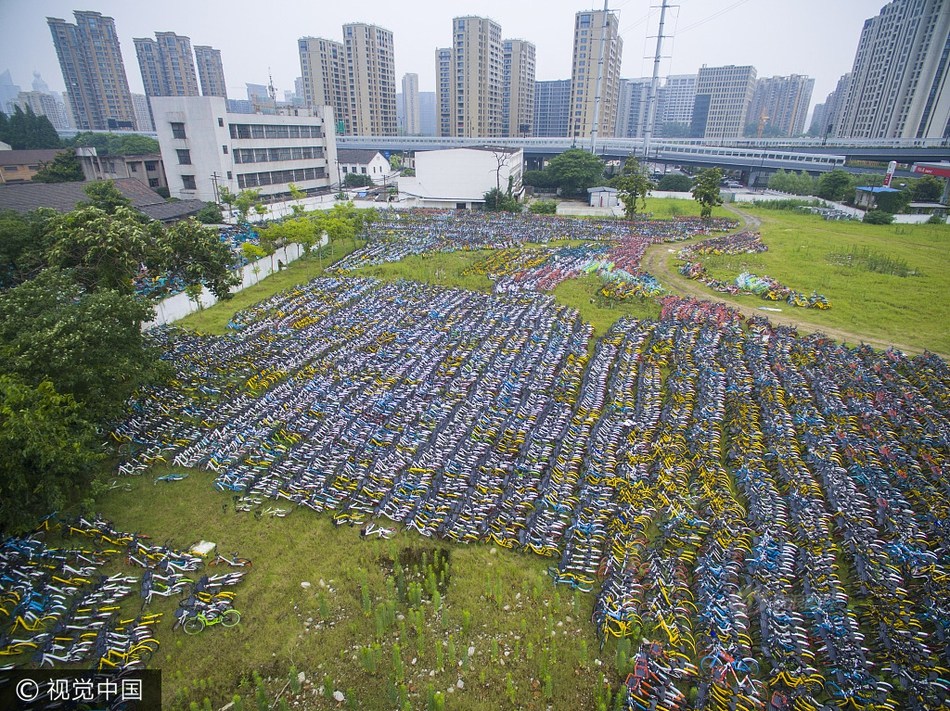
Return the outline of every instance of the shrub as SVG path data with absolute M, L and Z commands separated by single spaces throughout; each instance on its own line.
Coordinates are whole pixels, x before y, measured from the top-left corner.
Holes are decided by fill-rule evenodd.
M 657 185 L 657 189 L 662 191 L 681 192 L 688 192 L 692 186 L 692 177 L 681 174 L 667 174 L 662 177 Z
M 529 211 L 534 214 L 556 214 L 557 210 L 557 203 L 552 200 L 542 200 L 533 202 L 529 206 Z
M 220 206 L 213 203 L 208 203 L 195 215 L 196 219 L 203 224 L 221 224 L 223 221 L 223 216 Z
M 894 219 L 894 215 L 879 209 L 869 210 L 864 216 L 863 222 L 868 224 L 883 225 L 891 224 Z

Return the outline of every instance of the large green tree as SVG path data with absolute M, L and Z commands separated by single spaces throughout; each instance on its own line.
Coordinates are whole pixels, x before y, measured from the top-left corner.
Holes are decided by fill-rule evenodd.
M 563 195 L 584 195 L 587 189 L 596 185 L 604 178 L 604 162 L 598 157 L 582 149 L 572 148 L 553 158 L 549 163 L 544 172 L 549 175 L 552 186 L 558 187 Z
M 709 168 L 699 172 L 691 192 L 694 198 L 700 205 L 702 218 L 710 218 L 713 207 L 723 204 L 720 194 L 720 184 L 722 180 L 722 171 L 718 168 Z
M 74 146 L 92 147 L 96 148 L 97 155 L 133 155 L 156 154 L 160 152 L 159 142 L 152 138 L 138 134 L 124 133 L 102 133 L 84 132 L 76 135 L 72 142 Z
M 74 152 L 67 150 L 58 153 L 52 161 L 41 163 L 40 168 L 32 178 L 32 182 L 45 183 L 80 182 L 84 180 L 84 176 L 81 165 Z
M 848 172 L 838 169 L 822 174 L 818 179 L 816 193 L 818 197 L 836 202 L 840 202 L 852 197 L 854 192 L 852 178 Z
M 25 111 L 17 104 L 12 114 L 8 116 L 0 112 L 0 141 L 7 143 L 15 150 L 40 149 L 53 149 L 62 147 L 62 143 L 52 124 L 46 116 L 37 116 L 29 106 Z
M 612 180 L 612 184 L 618 191 L 618 195 L 624 205 L 625 216 L 629 219 L 633 219 L 639 210 L 646 206 L 646 197 L 655 186 L 645 174 L 637 160 L 631 157 L 625 163 L 621 174 Z
M 912 200 L 918 202 L 938 202 L 942 196 L 944 188 L 943 182 L 934 176 L 926 175 L 915 183 L 912 190 Z
M 141 326 L 153 313 L 151 305 L 133 295 L 109 289 L 87 292 L 66 272 L 48 268 L 35 278 L 0 294 L 0 371 L 17 377 L 32 387 L 50 380 L 58 393 L 72 396 L 91 422 L 104 423 L 118 414 L 127 398 L 155 372 L 156 361 L 144 344 Z
M 81 406 L 70 397 L 58 393 L 52 383 L 46 379 L 32 385 L 15 376 L 0 373 L 0 456 L 3 460 L 3 474 L 0 478 L 0 535 L 20 534 L 31 530 L 40 518 L 62 508 L 71 500 L 84 495 L 93 476 L 96 464 L 101 458 L 97 445 L 95 429 L 83 415 Z

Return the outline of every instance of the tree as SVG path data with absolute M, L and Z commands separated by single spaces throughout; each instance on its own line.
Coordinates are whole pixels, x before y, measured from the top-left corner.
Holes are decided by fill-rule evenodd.
M 46 380 L 52 382 L 59 394 L 71 396 L 82 408 L 83 416 L 90 421 L 101 424 L 117 416 L 125 402 L 138 387 L 152 378 L 157 371 L 157 360 L 145 346 L 141 325 L 154 314 L 151 305 L 131 294 L 107 289 L 88 293 L 66 272 L 48 268 L 35 278 L 0 294 L 0 372 L 15 376 L 31 387 L 37 387 Z
M 80 182 L 84 180 L 84 174 L 79 160 L 74 152 L 66 150 L 58 153 L 52 161 L 40 163 L 40 168 L 32 178 L 32 182 L 45 183 Z
M 50 221 L 49 228 L 53 241 L 47 260 L 51 267 L 70 270 L 76 283 L 84 290 L 113 289 L 125 294 L 131 294 L 133 290 L 133 279 L 146 259 L 146 253 L 150 246 L 153 230 L 143 223 L 140 214 L 125 206 L 116 206 L 112 214 L 92 205 L 57 216 Z
M 722 201 L 720 194 L 720 185 L 722 178 L 722 171 L 718 168 L 710 168 L 699 172 L 691 192 L 694 198 L 700 205 L 702 218 L 710 218 L 713 207 L 721 205 Z
M 904 212 L 911 200 L 912 191 L 908 190 L 897 190 L 893 192 L 878 193 L 875 200 L 877 208 L 886 212 L 893 214 L 898 214 Z
M 501 211 L 510 212 L 521 212 L 522 207 L 514 197 L 503 191 L 497 188 L 493 188 L 483 194 L 485 210 L 493 212 Z
M 687 192 L 691 189 L 693 181 L 691 177 L 680 173 L 669 173 L 661 178 L 657 186 L 657 190 L 675 192 Z
M 253 189 L 246 189 L 237 194 L 233 199 L 233 203 L 236 207 L 238 211 L 238 222 L 247 222 L 248 215 L 252 209 L 257 210 L 259 205 L 263 205 L 260 190 Z
M 352 172 L 349 172 L 344 179 L 344 186 L 347 188 L 370 187 L 374 184 L 373 183 L 371 176 Z
M 797 173 L 790 171 L 778 170 L 769 177 L 768 184 L 769 188 L 775 190 L 796 195 L 809 195 L 814 194 L 815 188 L 815 181 L 804 171 Z
M 288 188 L 291 198 L 294 202 L 291 206 L 292 213 L 295 217 L 299 217 L 304 213 L 305 209 L 301 202 L 305 199 L 306 195 L 304 191 L 299 189 L 295 183 L 288 183 Z
M 612 181 L 618 192 L 618 196 L 624 204 L 624 212 L 627 219 L 633 219 L 638 211 L 646 206 L 646 197 L 655 186 L 643 172 L 637 160 L 631 157 L 625 163 L 621 174 Z
M 562 153 L 551 160 L 544 172 L 549 174 L 552 185 L 557 187 L 564 195 L 574 195 L 585 194 L 587 189 L 594 186 L 604 178 L 604 162 L 598 157 L 582 149 L 572 148 Z
M 930 175 L 926 175 L 917 181 L 912 190 L 912 199 L 916 202 L 938 202 L 942 196 L 944 187 L 942 182 L 936 177 Z
M 219 186 L 218 191 L 219 197 L 221 201 L 228 205 L 230 212 L 237 199 L 237 195 L 230 190 L 227 186 Z
M 556 187 L 555 186 L 551 175 L 545 171 L 541 170 L 524 171 L 522 178 L 523 185 L 533 186 L 538 189 L 544 189 Z
M 206 286 L 220 301 L 231 297 L 230 288 L 239 283 L 239 277 L 232 272 L 234 258 L 228 246 L 220 240 L 216 230 L 202 225 L 192 218 L 180 221 L 156 234 L 152 244 L 152 254 L 145 254 L 143 260 L 152 272 L 161 273 L 182 279 L 187 285 L 195 284 Z
M 195 218 L 197 220 L 203 224 L 222 224 L 224 219 L 220 206 L 214 203 L 208 203 L 196 213 Z
M 132 201 L 117 189 L 113 180 L 91 182 L 83 190 L 90 199 L 79 204 L 79 207 L 96 207 L 113 216 L 119 207 L 132 208 Z M 143 215 L 142 220 L 146 220 Z
M 136 134 L 114 133 L 103 133 L 83 132 L 76 135 L 71 144 L 77 147 L 92 147 L 96 148 L 97 155 L 142 155 L 160 153 L 160 147 L 158 141 L 149 137 Z
M 13 375 L 0 375 L 0 455 L 3 461 L 3 475 L 0 479 L 0 533 L 4 536 L 24 533 L 34 528 L 38 519 L 64 507 L 69 501 L 85 491 L 94 473 L 96 463 L 102 458 L 96 447 L 96 434 L 92 425 L 83 417 L 81 408 L 71 397 L 59 394 L 48 379 L 31 386 Z
M 836 169 L 822 175 L 818 179 L 816 193 L 818 197 L 837 202 L 843 201 L 853 195 L 852 178 L 846 171 Z
M 43 208 L 25 215 L 9 210 L 0 212 L 0 290 L 11 288 L 37 275 L 46 266 L 48 250 L 53 242 L 48 230 L 48 222 L 60 214 L 49 208 Z
M 4 115 L 4 119 L 0 123 L 0 141 L 10 144 L 11 148 L 15 150 L 42 149 L 53 149 L 62 147 L 62 142 L 48 118 L 44 116 L 37 116 L 29 105 L 25 111 L 17 104 L 11 116 Z

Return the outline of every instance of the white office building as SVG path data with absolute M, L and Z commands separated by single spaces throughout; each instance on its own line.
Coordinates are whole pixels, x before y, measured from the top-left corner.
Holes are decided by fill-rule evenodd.
M 289 195 L 289 182 L 308 193 L 328 191 L 337 181 L 337 154 L 332 109 L 325 107 L 314 109 L 291 109 L 287 115 L 228 113 L 226 100 L 221 97 L 152 97 L 151 103 L 171 197 L 215 201 L 217 189 L 223 186 L 236 193 L 246 189 L 258 189 L 265 198 Z

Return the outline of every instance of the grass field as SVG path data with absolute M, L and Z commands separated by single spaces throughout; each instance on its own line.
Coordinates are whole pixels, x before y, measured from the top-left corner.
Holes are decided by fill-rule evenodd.
M 544 571 L 557 561 L 485 545 L 455 546 L 401 531 L 392 540 L 362 539 L 357 527 L 334 527 L 330 517 L 299 508 L 286 518 L 260 518 L 227 510 L 231 497 L 211 489 L 212 473 L 195 471 L 182 482 L 153 485 L 151 476 L 134 479 L 132 492 L 112 492 L 98 504 L 119 530 L 147 532 L 157 541 L 184 548 L 202 539 L 215 542 L 222 553 L 235 552 L 254 561 L 245 579 L 236 589 L 235 607 L 243 614 L 239 628 L 213 627 L 195 636 L 171 631 L 170 614 L 177 601 L 160 600 L 167 616 L 159 628 L 160 649 L 150 665 L 163 669 L 163 708 L 187 709 L 207 697 L 216 710 L 238 693 L 250 704 L 254 695 L 253 672 L 260 672 L 271 701 L 285 683 L 292 668 L 307 678 L 297 697 L 303 708 L 341 708 L 332 698 L 333 689 L 344 692 L 346 709 L 425 708 L 436 691 L 446 695 L 448 708 L 479 709 L 596 708 L 606 693 L 600 682 L 604 672 L 616 690 L 623 670 L 614 669 L 612 644 L 601 654 L 590 620 L 593 595 L 575 594 L 565 587 L 555 587 Z M 402 592 L 414 579 L 423 582 L 419 598 Z M 423 581 L 428 571 L 438 583 L 432 589 Z M 447 564 L 433 564 L 436 549 Z
M 386 281 L 406 279 L 446 286 L 490 293 L 492 288 L 492 282 L 486 276 L 474 274 L 467 275 L 462 273 L 469 267 L 480 261 L 490 254 L 492 250 L 472 250 L 453 252 L 440 252 L 408 257 L 400 261 L 365 267 L 355 270 L 354 275 L 374 277 Z
M 833 307 L 826 311 L 796 308 L 785 304 L 773 304 L 799 320 L 818 326 L 833 327 L 941 353 L 950 353 L 950 302 L 947 295 L 950 282 L 950 225 L 901 225 L 877 226 L 854 222 L 825 221 L 821 217 L 790 212 L 749 208 L 749 212 L 762 220 L 761 233 L 769 251 L 760 254 L 709 256 L 702 259 L 711 276 L 731 282 L 742 270 L 772 276 L 793 289 L 809 294 L 813 291 L 826 294 Z M 859 265 L 843 266 L 840 257 L 853 252 L 860 254 L 865 251 L 906 265 L 917 275 L 899 276 L 871 271 Z M 741 296 L 736 301 L 756 308 L 766 302 L 755 296 Z

